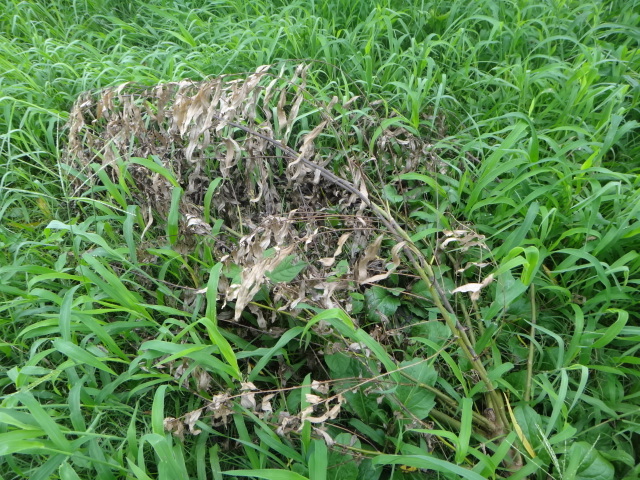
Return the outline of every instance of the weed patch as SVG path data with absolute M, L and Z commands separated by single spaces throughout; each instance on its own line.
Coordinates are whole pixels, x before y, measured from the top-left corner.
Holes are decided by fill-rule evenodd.
M 632 479 L 638 477 L 638 309 L 640 208 L 637 2 L 367 2 L 363 1 L 291 2 L 20 2 L 5 0 L 0 15 L 0 63 L 6 72 L 0 85 L 0 365 L 0 472 L 1 478 L 269 478 L 296 479 L 389 478 Z

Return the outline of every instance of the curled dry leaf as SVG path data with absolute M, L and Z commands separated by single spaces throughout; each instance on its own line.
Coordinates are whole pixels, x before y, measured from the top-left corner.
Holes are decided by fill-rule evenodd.
M 264 258 L 248 269 L 243 270 L 241 274 L 241 284 L 231 285 L 231 291 L 227 296 L 227 300 L 236 300 L 234 320 L 239 320 L 244 309 L 258 292 L 265 281 L 265 273 L 273 270 L 295 249 L 295 245 L 293 245 L 282 249 L 278 248 L 274 256 Z
M 493 282 L 494 278 L 492 274 L 487 277 L 480 283 L 469 283 L 462 286 L 456 288 L 450 293 L 461 293 L 466 292 L 470 293 L 471 300 L 475 301 L 479 300 L 481 290 L 491 283 Z
M 265 413 L 266 414 L 271 413 L 273 412 L 273 408 L 270 402 L 270 400 L 276 395 L 274 394 L 268 394 L 263 397 L 261 401 L 261 408 L 260 406 L 261 411 Z
M 281 436 L 286 436 L 286 434 L 292 431 L 297 430 L 300 425 L 300 420 L 297 416 L 293 416 L 287 412 L 285 411 L 279 413 L 278 424 L 276 431 L 277 434 Z
M 440 248 L 446 249 L 445 248 L 452 243 L 458 244 L 460 251 L 464 252 L 473 247 L 478 247 L 483 249 L 490 250 L 484 241 L 486 237 L 470 230 L 459 229 L 451 231 L 446 230 L 442 232 L 446 238 L 440 242 Z
M 192 374 L 196 380 L 198 391 L 208 391 L 211 385 L 212 377 L 206 371 L 201 368 L 196 368 Z
M 325 428 L 313 427 L 313 430 L 315 433 L 323 438 L 328 447 L 332 447 L 335 443 L 335 440 L 323 429 Z
M 345 243 L 351 235 L 351 233 L 347 233 L 340 236 L 338 241 L 338 245 L 332 257 L 320 258 L 319 261 L 322 265 L 326 267 L 330 267 L 334 264 L 336 257 L 340 255 L 342 252 L 343 247 Z
M 228 422 L 228 418 L 233 412 L 232 408 L 233 408 L 230 395 L 227 393 L 221 393 L 213 396 L 206 408 L 208 411 L 212 413 L 212 423 L 214 426 L 221 425 L 226 425 Z
M 210 234 L 212 230 L 211 226 L 207 223 L 201 218 L 190 214 L 186 214 L 187 224 L 187 229 L 192 233 L 198 235 L 206 235 Z
M 355 277 L 356 281 L 361 282 L 365 280 L 369 277 L 368 272 L 368 264 L 378 259 L 378 255 L 380 251 L 381 244 L 384 237 L 383 235 L 379 235 L 371 244 L 367 246 L 363 255 L 356 264 Z
M 243 382 L 241 385 L 241 392 L 243 392 L 241 396 L 241 405 L 246 408 L 252 411 L 256 411 L 256 406 L 255 393 L 250 393 L 258 390 L 256 386 L 251 382 Z
M 326 382 L 320 382 L 316 380 L 313 380 L 311 384 L 311 389 L 318 392 L 326 395 L 329 391 L 329 384 Z
M 301 426 L 306 421 L 313 423 L 322 423 L 328 420 L 337 418 L 341 410 L 341 407 L 345 400 L 341 394 L 323 401 L 326 409 L 325 413 L 319 416 L 312 416 L 315 408 L 319 403 L 311 405 L 304 409 L 300 414 Z M 331 401 L 335 401 L 334 405 L 330 406 Z M 314 394 L 312 397 L 316 397 Z
M 403 241 L 395 245 L 392 249 L 392 260 L 391 264 L 387 265 L 387 272 L 380 274 L 374 275 L 368 278 L 364 279 L 361 283 L 365 284 L 369 284 L 379 282 L 388 278 L 397 268 L 400 264 L 401 261 L 399 256 L 399 252 L 407 243 Z
M 293 166 L 303 158 L 307 158 L 311 156 L 313 149 L 313 141 L 317 138 L 327 125 L 327 121 L 325 120 L 318 125 L 308 134 L 304 137 L 298 160 L 295 161 L 289 164 L 289 167 Z
M 366 357 L 370 357 L 371 353 L 371 352 L 366 346 L 364 343 L 351 343 L 348 347 L 348 351 L 350 351 L 356 353 L 364 353 Z
M 380 282 L 400 265 L 396 254 L 386 271 L 370 272 L 371 263 L 379 260 L 382 237 L 372 240 L 380 227 L 359 196 L 326 178 L 320 168 L 331 171 L 341 135 L 323 135 L 328 129 L 337 127 L 332 111 L 338 100 L 335 96 L 328 102 L 315 102 L 307 90 L 307 64 L 292 70 L 285 65 L 276 76 L 264 65 L 248 75 L 226 75 L 198 82 L 187 80 L 150 86 L 127 83 L 95 92 L 82 93 L 71 109 L 63 161 L 70 166 L 71 185 L 80 191 L 99 181 L 91 166 L 97 163 L 115 183 L 124 181 L 134 183 L 128 203 L 138 204 L 147 224 L 143 232 L 164 227 L 171 208 L 174 187 L 183 189 L 179 207 L 180 244 L 173 248 L 188 255 L 197 244 L 211 240 L 194 236 L 210 236 L 214 220 L 217 225 L 211 256 L 242 270 L 240 281 L 230 287 L 228 277 L 222 275 L 218 286 L 224 305 L 235 300 L 234 318 L 238 320 L 256 292 L 266 284 L 264 273 L 275 267 L 289 249 L 310 267 L 287 285 L 278 285 L 279 309 L 294 308 L 302 302 L 325 308 L 339 307 L 350 310 L 349 295 L 361 282 Z M 347 155 L 341 176 L 367 198 L 367 178 L 357 155 Z M 297 138 L 298 153 L 287 146 L 303 115 L 309 131 Z M 341 254 L 349 264 L 336 275 L 331 270 Z M 358 100 L 356 96 L 344 102 L 342 116 L 351 114 L 346 110 Z M 265 258 L 264 251 L 277 246 L 283 254 Z M 270 321 L 254 311 L 261 329 Z M 408 132 L 397 132 L 394 138 L 406 143 Z M 371 127 L 364 118 L 359 126 L 364 132 Z M 126 178 L 119 178 L 124 165 Z M 404 144 L 402 152 L 414 147 Z M 337 275 L 340 282 L 328 281 Z
M 199 429 L 195 429 L 195 424 L 199 419 L 202 413 L 202 409 L 198 409 L 193 411 L 186 414 L 185 417 L 184 422 L 189 428 L 189 432 L 193 435 L 197 435 L 203 432 Z
M 258 325 L 261 329 L 266 329 L 267 327 L 267 323 L 264 317 L 263 310 L 257 306 L 250 303 L 248 307 L 250 312 L 256 316 L 256 318 Z
M 168 417 L 163 420 L 163 424 L 164 430 L 171 433 L 175 436 L 181 439 L 184 439 L 184 425 L 182 421 L 178 419 L 172 417 Z
M 305 398 L 308 404 L 314 405 L 318 404 L 324 401 L 324 398 L 321 397 L 314 394 L 307 394 L 306 393 Z
M 476 267 L 480 269 L 484 268 L 491 265 L 491 263 L 489 262 L 467 262 L 467 263 L 464 267 L 457 270 L 456 271 L 457 274 L 463 273 L 467 270 L 473 267 Z

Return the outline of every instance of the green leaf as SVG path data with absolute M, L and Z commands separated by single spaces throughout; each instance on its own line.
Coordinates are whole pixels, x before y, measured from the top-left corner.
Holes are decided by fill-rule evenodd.
M 461 399 L 461 425 L 460 432 L 458 436 L 458 446 L 456 450 L 455 461 L 459 464 L 463 463 L 467 455 L 469 448 L 469 444 L 472 428 L 472 422 L 473 400 L 465 397 Z
M 225 475 L 247 477 L 255 477 L 270 480 L 309 480 L 308 478 L 292 471 L 276 469 L 255 469 L 253 470 L 237 470 L 221 472 Z
M 220 332 L 217 325 L 209 318 L 203 317 L 198 321 L 205 326 L 209 335 L 210 339 L 220 350 L 221 354 L 231 367 L 233 370 L 233 375 L 237 380 L 241 380 L 241 375 L 237 361 L 237 359 L 232 347 Z
M 571 447 L 568 454 L 568 464 L 564 473 L 563 480 L 610 480 L 614 478 L 614 468 L 610 462 L 606 460 L 594 446 L 586 442 L 576 442 Z
M 379 455 L 372 460 L 373 465 L 404 465 L 424 469 L 429 469 L 441 472 L 450 473 L 469 480 L 485 480 L 485 477 L 459 466 L 432 456 L 424 455 Z
M 326 443 L 322 440 L 315 439 L 317 440 L 313 440 L 313 446 L 309 460 L 309 471 L 311 480 L 326 480 L 327 476 L 328 456 Z
M 398 194 L 395 189 L 392 185 L 385 185 L 383 188 L 383 194 L 385 198 L 386 199 L 390 202 L 394 204 L 402 202 L 404 198 L 403 196 Z
M 301 334 L 303 331 L 303 327 L 294 327 L 283 334 L 275 345 L 265 353 L 261 357 L 252 370 L 248 377 L 248 381 L 254 381 L 258 375 L 270 360 L 275 355 L 287 344 L 294 338 Z
M 627 311 L 619 309 L 608 309 L 607 312 L 616 313 L 618 314 L 618 319 L 610 326 L 605 329 L 602 336 L 595 342 L 591 346 L 592 349 L 596 349 L 601 348 L 607 345 L 616 338 L 616 337 L 622 330 L 625 327 L 629 317 L 629 313 Z
M 180 219 L 180 206 L 183 193 L 183 189 L 179 187 L 174 187 L 172 190 L 170 211 L 167 216 L 167 221 L 166 232 L 171 245 L 177 243 L 178 239 Z
M 489 321 L 493 319 L 498 315 L 504 314 L 512 303 L 529 288 L 519 280 L 515 279 L 509 270 L 498 277 L 495 283 L 495 295 L 494 300 L 484 316 L 485 321 Z
M 118 375 L 105 364 L 102 359 L 99 359 L 82 348 L 76 345 L 71 342 L 60 339 L 56 339 L 53 343 L 53 345 L 57 350 L 70 358 L 79 364 L 86 364 L 115 376 Z
M 516 406 L 513 410 L 516 420 L 522 431 L 522 433 L 532 447 L 534 451 L 538 452 L 540 445 L 540 437 L 539 433 L 544 425 L 542 423 L 540 415 L 530 406 L 525 404 Z
M 0 433 L 0 457 L 11 455 L 14 453 L 24 453 L 30 451 L 44 448 L 45 444 L 40 439 L 35 439 L 46 434 L 43 430 L 15 430 L 4 433 Z
M 329 450 L 328 463 L 329 467 L 327 472 L 328 480 L 335 480 L 356 479 L 358 474 L 358 468 L 353 456 L 346 450 L 333 448 Z M 343 432 L 334 437 L 336 444 L 343 445 L 350 445 L 355 449 L 361 448 L 360 440 L 355 440 L 355 444 L 353 444 L 354 439 L 350 433 Z
M 164 436 L 164 401 L 168 385 L 165 384 L 160 386 L 155 393 L 152 407 L 151 422 L 153 433 L 160 436 Z
M 303 262 L 298 263 L 294 263 L 295 257 L 294 255 L 289 255 L 281 262 L 277 266 L 273 271 L 265 273 L 267 277 L 276 283 L 291 282 L 308 264 Z
M 139 157 L 132 157 L 129 159 L 130 163 L 135 164 L 139 164 L 160 175 L 170 182 L 174 188 L 181 188 L 173 173 L 169 170 L 164 167 L 160 164 L 160 160 L 156 156 L 152 156 L 158 163 L 156 161 Z
M 396 398 L 414 415 L 420 419 L 426 418 L 435 404 L 435 395 L 429 391 L 424 389 L 421 384 L 433 386 L 437 378 L 437 374 L 434 367 L 426 360 L 416 359 L 411 361 L 406 361 L 400 364 L 399 368 L 405 373 L 411 377 L 416 383 L 412 385 L 399 385 L 396 391 Z
M 80 480 L 80 478 L 76 472 L 73 468 L 68 462 L 64 462 L 60 467 L 59 470 L 61 480 Z
M 367 290 L 365 294 L 367 305 L 368 314 L 375 320 L 380 320 L 381 315 L 388 317 L 394 314 L 400 305 L 401 304 L 401 300 L 391 292 L 379 286 L 374 286 Z
M 61 427 L 47 412 L 40 404 L 38 400 L 28 391 L 23 391 L 16 394 L 16 398 L 27 408 L 39 426 L 44 430 L 51 441 L 58 449 L 67 452 L 73 452 L 73 448 L 71 444 L 67 439 Z

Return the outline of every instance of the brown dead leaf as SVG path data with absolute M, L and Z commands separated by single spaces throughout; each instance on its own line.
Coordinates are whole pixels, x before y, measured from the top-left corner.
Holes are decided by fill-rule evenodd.
M 163 420 L 163 424 L 164 430 L 171 433 L 175 436 L 183 440 L 184 438 L 184 425 L 182 421 L 178 419 L 172 417 L 168 417 Z
M 265 273 L 272 271 L 289 255 L 294 251 L 296 245 L 292 245 L 284 248 L 275 247 L 276 252 L 273 256 L 264 258 L 251 267 L 242 271 L 241 278 L 241 284 L 237 285 L 230 285 L 231 292 L 227 296 L 227 300 L 236 302 L 234 320 L 239 320 L 244 309 L 258 292 L 265 281 Z
M 298 416 L 293 416 L 285 411 L 279 412 L 278 425 L 276 432 L 279 436 L 286 436 L 286 434 L 292 431 L 297 430 L 300 425 L 300 420 Z
M 453 243 L 459 244 L 459 249 L 463 252 L 467 251 L 471 248 L 476 246 L 487 250 L 490 250 L 484 241 L 486 237 L 470 230 L 459 229 L 451 231 L 446 230 L 442 232 L 446 238 L 440 242 L 440 248 L 444 248 Z
M 193 435 L 197 435 L 203 432 L 199 429 L 195 429 L 195 424 L 199 419 L 202 414 L 202 409 L 198 409 L 193 411 L 186 414 L 184 422 L 189 428 L 189 432 Z
M 351 233 L 347 233 L 340 236 L 338 242 L 337 247 L 332 257 L 320 258 L 319 261 L 323 266 L 327 267 L 331 267 L 335 262 L 336 257 L 342 253 L 342 249 L 345 243 L 351 235 Z
M 330 387 L 328 383 L 326 382 L 320 382 L 316 380 L 313 380 L 311 384 L 311 389 L 318 392 L 326 395 L 329 391 Z
M 356 264 L 355 273 L 355 281 L 361 282 L 365 280 L 369 277 L 368 272 L 368 266 L 370 262 L 377 260 L 381 245 L 384 236 L 380 234 L 365 250 L 364 255 L 360 258 Z
M 461 293 L 465 292 L 470 293 L 471 300 L 475 301 L 479 300 L 481 290 L 491 283 L 493 282 L 494 278 L 492 274 L 484 279 L 481 283 L 469 283 L 456 288 L 450 293 Z
M 325 442 L 328 447 L 332 447 L 335 443 L 335 440 L 325 431 L 323 427 L 313 427 L 313 431 L 324 439 Z
M 319 416 L 312 416 L 318 403 L 309 406 L 300 413 L 301 428 L 305 421 L 309 421 L 311 423 L 323 423 L 329 420 L 337 418 L 341 410 L 341 407 L 345 400 L 343 396 L 340 394 L 324 401 L 324 405 L 326 409 L 325 413 Z M 335 401 L 334 405 L 330 406 L 331 401 Z M 312 398 L 318 396 L 311 395 Z
M 212 423 L 214 426 L 221 425 L 226 425 L 228 421 L 228 417 L 233 414 L 233 408 L 230 395 L 227 393 L 221 393 L 213 396 L 206 408 L 212 413 Z
M 260 410 L 266 414 L 273 413 L 273 408 L 270 402 L 270 401 L 274 396 L 275 398 L 275 394 L 269 394 L 267 395 L 266 395 L 262 398 L 261 403 Z

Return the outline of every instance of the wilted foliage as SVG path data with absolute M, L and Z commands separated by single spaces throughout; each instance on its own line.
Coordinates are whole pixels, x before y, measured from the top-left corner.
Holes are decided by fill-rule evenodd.
M 82 191 L 106 173 L 113 183 L 126 183 L 147 224 L 168 222 L 177 189 L 180 195 L 178 236 L 188 243 L 193 234 L 213 238 L 217 257 L 242 267 L 241 280 L 235 284 L 219 283 L 226 301 L 234 301 L 236 320 L 267 279 L 267 274 L 275 272 L 279 297 L 286 299 L 286 307 L 294 307 L 301 302 L 311 302 L 327 309 L 339 304 L 348 311 L 351 305 L 339 301 L 359 284 L 379 282 L 391 273 L 377 262 L 382 241 L 377 222 L 362 200 L 369 197 L 360 159 L 341 151 L 344 136 L 335 134 L 337 96 L 327 104 L 317 104 L 305 90 L 309 66 L 299 65 L 290 77 L 271 74 L 267 65 L 246 76 L 228 75 L 200 82 L 184 81 L 145 87 L 129 83 L 81 95 L 72 108 L 68 124 L 69 134 L 65 157 L 74 191 Z M 388 149 L 401 144 L 409 154 L 403 169 L 409 167 L 425 144 L 399 128 L 382 132 L 376 142 L 383 157 Z M 339 164 L 344 184 L 327 177 L 325 166 Z M 340 106 L 341 115 L 350 115 L 349 108 L 357 103 L 357 98 L 350 98 Z M 223 219 L 225 228 L 212 231 L 212 219 Z M 401 264 L 396 247 L 390 267 L 391 271 Z

